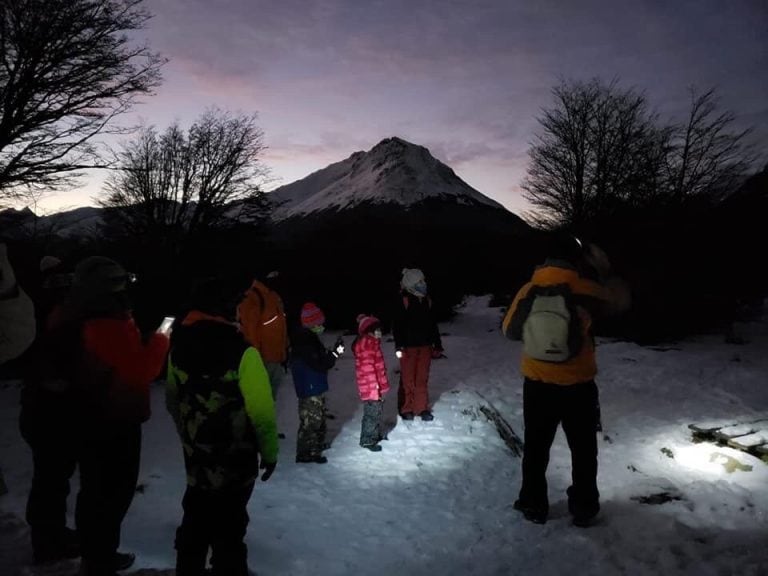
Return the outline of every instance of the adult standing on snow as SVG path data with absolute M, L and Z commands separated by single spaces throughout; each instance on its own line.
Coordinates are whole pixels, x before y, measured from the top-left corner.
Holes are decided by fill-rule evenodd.
M 81 541 L 81 576 L 113 576 L 117 570 L 126 568 L 130 563 L 117 555 L 122 521 L 135 494 L 140 462 L 141 442 L 141 424 L 150 417 L 150 383 L 162 369 L 169 344 L 168 336 L 157 331 L 144 339 L 131 315 L 127 292 L 130 276 L 120 264 L 106 257 L 94 256 L 83 260 L 76 265 L 70 302 L 79 318 L 77 372 L 74 384 L 81 429 L 78 459 L 80 470 L 80 491 L 77 502 L 76 521 Z
M 268 373 L 273 397 L 276 403 L 278 390 L 286 372 L 288 352 L 288 334 L 283 302 L 275 287 L 280 274 L 276 271 L 272 271 L 262 281 L 254 280 L 237 309 L 237 315 L 242 333 L 249 344 L 258 350 Z
M 545 524 L 549 509 L 546 476 L 550 450 L 558 425 L 562 424 L 572 456 L 572 483 L 567 492 L 569 509 L 576 526 L 588 526 L 600 510 L 597 482 L 597 433 L 599 425 L 599 401 L 595 378 L 597 371 L 592 330 L 594 314 L 622 312 L 629 306 L 629 293 L 625 285 L 612 275 L 609 261 L 602 250 L 593 245 L 584 246 L 577 238 L 569 236 L 556 236 L 545 263 L 536 269 L 530 281 L 519 290 L 504 318 L 502 328 L 505 335 L 512 339 L 523 339 L 522 370 L 524 378 L 524 452 L 522 466 L 522 486 L 514 507 L 522 512 L 528 521 Z M 535 325 L 534 313 L 553 302 L 567 303 L 568 322 L 551 324 L 551 319 L 560 314 L 536 315 L 546 319 Z M 543 354 L 537 351 L 537 339 L 544 344 Z M 549 332 L 543 339 L 536 337 L 537 331 Z M 557 355 L 557 360 L 545 359 L 547 353 Z M 564 326 L 561 339 L 557 326 Z M 565 350 L 567 341 L 573 348 Z
M 205 573 L 207 554 L 211 548 L 212 575 L 248 576 L 247 548 L 244 542 L 249 520 L 246 507 L 254 488 L 261 457 L 262 481 L 268 480 L 277 465 L 278 446 L 274 406 L 268 376 L 259 351 L 244 341 L 231 317 L 234 310 L 221 295 L 221 288 L 210 281 L 196 288 L 191 309 L 174 331 L 168 371 L 166 394 L 167 406 L 175 422 L 183 445 L 187 484 L 183 500 L 184 517 L 176 535 L 176 576 L 198 576 Z
M 393 334 L 396 354 L 400 362 L 403 401 L 399 408 L 400 415 L 403 420 L 413 420 L 415 414 L 426 421 L 434 420 L 429 403 L 428 384 L 431 359 L 442 354 L 442 345 L 437 324 L 433 315 L 431 299 L 428 295 L 425 277 L 421 270 L 405 268 L 402 272 L 400 300 L 397 304 L 393 320 Z
M 31 352 L 32 361 L 25 377 L 21 395 L 20 432 L 32 451 L 33 461 L 33 477 L 26 508 L 26 519 L 29 525 L 34 559 L 38 563 L 80 556 L 79 536 L 66 525 L 67 498 L 70 492 L 70 480 L 75 471 L 80 443 L 79 429 L 80 421 L 74 384 L 77 378 L 79 349 L 80 315 L 66 302 L 73 275 L 62 272 L 60 260 L 46 255 L 41 261 L 40 268 L 42 279 L 36 302 L 38 333 Z

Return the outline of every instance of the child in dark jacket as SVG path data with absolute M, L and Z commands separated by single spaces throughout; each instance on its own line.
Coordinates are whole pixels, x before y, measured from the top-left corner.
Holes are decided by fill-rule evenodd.
M 249 520 L 247 508 L 260 467 L 264 470 L 261 479 L 266 482 L 277 465 L 278 446 L 274 405 L 267 371 L 258 350 L 249 346 L 232 320 L 234 309 L 218 281 L 205 280 L 195 288 L 189 311 L 174 331 L 166 387 L 166 402 L 182 442 L 187 482 L 182 504 L 184 512 L 182 522 L 176 533 L 175 547 L 177 551 L 176 576 L 198 576 L 202 574 L 244 576 L 249 575 L 245 537 Z M 205 570 L 210 549 L 211 571 Z
M 364 405 L 360 442 L 361 446 L 375 452 L 381 451 L 380 441 L 383 437 L 381 425 L 383 406 L 383 396 L 390 390 L 383 354 L 381 348 L 381 336 L 380 321 L 374 316 L 358 315 L 358 337 L 352 345 L 355 361 L 356 379 L 360 398 Z
M 324 332 L 325 316 L 318 306 L 309 301 L 301 309 L 301 327 L 291 335 L 291 354 L 290 367 L 298 400 L 299 420 L 299 427 L 297 439 L 296 462 L 303 463 L 309 462 L 326 463 L 328 459 L 321 454 L 325 446 L 326 425 L 325 420 L 325 393 L 328 389 L 328 372 L 335 364 L 336 359 L 344 352 L 344 345 L 338 341 L 333 350 L 326 350 L 319 336 Z

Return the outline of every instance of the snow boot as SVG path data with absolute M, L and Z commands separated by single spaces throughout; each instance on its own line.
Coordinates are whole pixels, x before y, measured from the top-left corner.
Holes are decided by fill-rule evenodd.
M 424 421 L 433 421 L 434 417 L 431 411 L 427 410 L 423 410 L 419 415 L 423 422 Z
M 519 499 L 514 502 L 513 507 L 516 510 L 522 512 L 525 519 L 533 523 L 540 524 L 545 524 L 547 520 L 547 511 L 524 505 Z
M 367 449 L 371 451 L 372 452 L 378 452 L 382 451 L 382 447 L 378 444 L 373 444 L 369 445 L 361 445 L 362 447 Z
M 323 464 L 328 462 L 327 458 L 322 455 L 312 455 L 300 456 L 296 455 L 296 463 L 316 463 Z
M 131 553 L 124 553 L 119 551 L 115 553 L 115 557 L 114 561 L 115 571 L 121 571 L 125 570 L 129 568 L 134 564 L 135 560 L 135 554 Z
M 409 421 L 414 420 L 414 414 L 415 413 L 411 412 L 400 413 L 401 418 L 405 421 Z
M 33 555 L 35 563 L 39 564 L 56 562 L 62 560 L 76 558 L 80 556 L 80 545 L 79 538 L 75 530 L 65 527 L 53 536 L 46 530 L 32 529 L 32 535 Z

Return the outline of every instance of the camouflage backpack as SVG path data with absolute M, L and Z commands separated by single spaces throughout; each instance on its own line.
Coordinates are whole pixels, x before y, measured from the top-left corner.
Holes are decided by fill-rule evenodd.
M 182 439 L 187 467 L 189 484 L 204 488 L 220 488 L 232 485 L 240 485 L 256 477 L 258 472 L 258 445 L 255 433 L 247 415 L 236 372 L 230 372 L 221 377 L 211 377 L 203 375 L 192 375 L 179 385 L 179 407 L 182 423 Z

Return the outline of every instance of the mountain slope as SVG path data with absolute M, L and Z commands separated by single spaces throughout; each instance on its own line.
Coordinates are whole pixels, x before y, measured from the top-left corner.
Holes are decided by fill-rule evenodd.
M 346 159 L 316 172 L 303 179 L 275 190 L 269 196 L 277 207 L 273 215 L 274 221 L 331 210 L 338 211 L 366 203 L 383 204 L 396 204 L 407 208 L 424 201 L 437 199 L 468 206 L 486 206 L 503 209 L 501 205 L 480 193 L 458 177 L 452 169 L 433 157 L 425 147 L 415 145 L 394 136 L 382 141 L 367 152 L 356 152 Z

